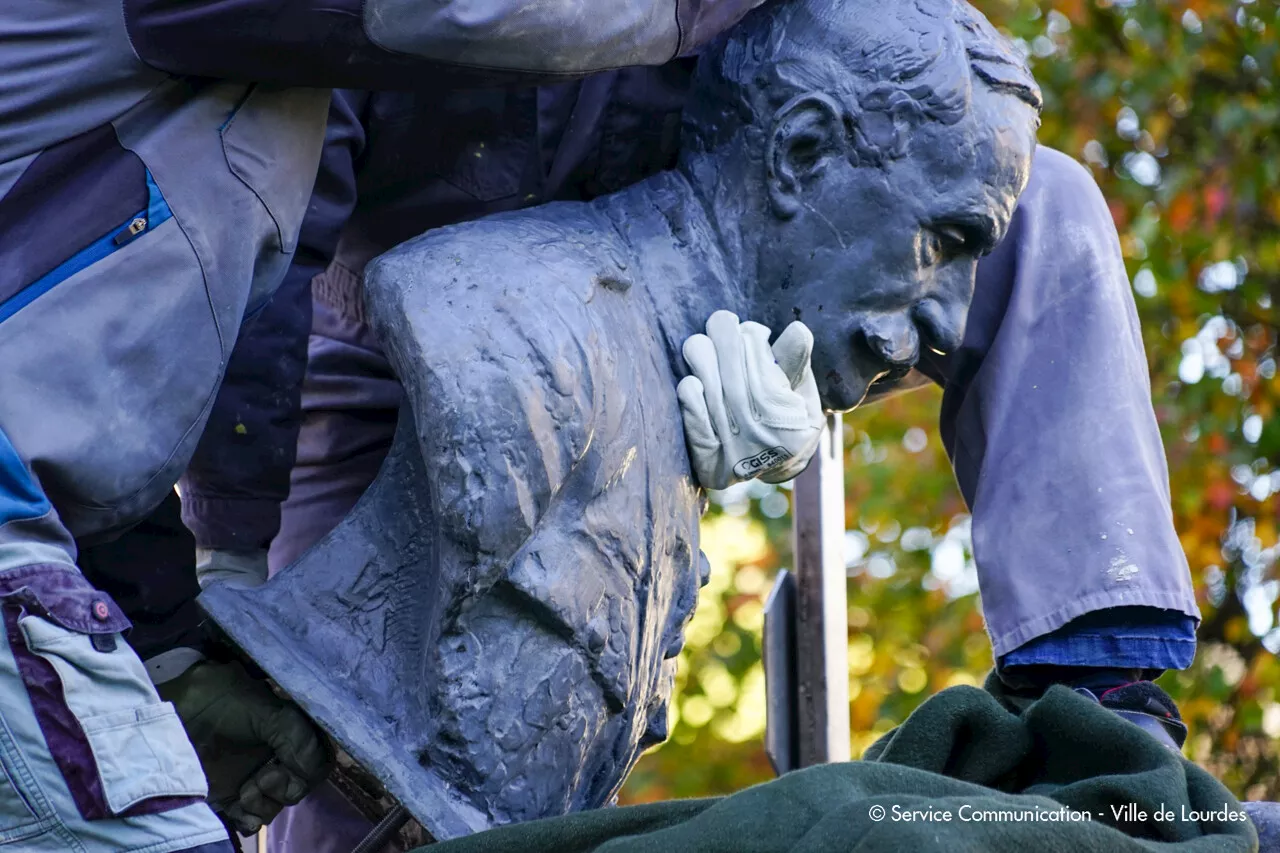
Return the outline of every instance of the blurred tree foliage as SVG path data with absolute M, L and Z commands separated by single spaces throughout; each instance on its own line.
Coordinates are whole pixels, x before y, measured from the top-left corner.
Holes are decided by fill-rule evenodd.
M 1027 51 L 1047 100 L 1040 140 L 1087 163 L 1109 200 L 1133 284 L 1151 368 L 1154 400 L 1170 463 L 1174 513 L 1204 614 L 1198 659 L 1189 672 L 1166 674 L 1161 683 L 1178 700 L 1192 732 L 1186 752 L 1244 797 L 1280 799 L 1280 630 L 1276 625 L 1280 441 L 1276 344 L 1280 291 L 1280 60 L 1280 8 L 1275 0 L 980 0 L 975 4 Z M 940 392 L 925 389 L 846 417 L 851 720 L 855 755 L 932 693 L 951 684 L 977 682 L 992 663 L 976 590 L 965 511 L 935 429 Z M 761 605 L 777 568 L 791 564 L 788 492 L 759 484 L 718 495 L 704 523 L 704 544 L 713 566 L 681 663 L 671 740 L 644 758 L 622 794 L 625 802 L 723 793 L 772 777 L 762 749 L 763 676 L 760 664 Z

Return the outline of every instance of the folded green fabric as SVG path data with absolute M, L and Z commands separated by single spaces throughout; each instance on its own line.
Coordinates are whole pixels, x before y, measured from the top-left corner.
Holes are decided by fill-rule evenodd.
M 1257 850 L 1257 836 L 1238 801 L 1208 773 L 1166 749 L 1140 729 L 1065 687 L 1053 687 L 1040 699 L 1023 703 L 1000 694 L 998 685 L 989 680 L 990 692 L 968 687 L 950 688 L 927 701 L 902 725 L 872 746 L 864 760 L 805 769 L 727 797 L 600 810 L 500 828 L 424 849 L 420 853 L 666 853 L 831 853 L 849 851 L 920 853 L 971 851 L 1022 853 L 1161 851 L 1165 853 L 1249 853 Z

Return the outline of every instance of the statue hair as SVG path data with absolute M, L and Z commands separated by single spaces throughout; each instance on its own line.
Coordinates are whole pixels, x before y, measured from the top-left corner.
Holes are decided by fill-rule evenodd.
M 694 92 L 685 113 L 684 146 L 691 154 L 707 153 L 745 134 L 750 152 L 759 156 L 776 111 L 794 97 L 817 90 L 833 98 L 843 109 L 850 154 L 856 165 L 880 166 L 905 155 L 913 129 L 930 120 L 952 125 L 964 117 L 972 101 L 975 80 L 994 92 L 1018 98 L 1040 113 L 1041 93 L 1022 55 L 978 11 L 962 0 L 771 0 L 707 48 L 694 75 Z

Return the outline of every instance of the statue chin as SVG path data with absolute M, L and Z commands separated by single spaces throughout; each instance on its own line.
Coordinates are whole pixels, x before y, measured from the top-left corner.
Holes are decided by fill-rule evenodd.
M 815 356 L 815 375 L 823 408 L 831 412 L 846 412 L 855 408 L 865 399 L 873 384 L 867 380 L 831 369 L 819 373 L 816 354 Z

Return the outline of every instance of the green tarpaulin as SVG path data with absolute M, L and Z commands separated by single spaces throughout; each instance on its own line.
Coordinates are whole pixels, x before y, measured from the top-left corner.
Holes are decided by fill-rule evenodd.
M 976 688 L 955 687 L 928 700 L 906 722 L 872 747 L 864 760 L 805 769 L 727 797 L 607 809 L 506 827 L 423 849 L 421 853 L 675 853 L 698 850 L 710 853 L 828 853 L 851 851 L 919 853 L 981 851 L 1017 853 L 1161 851 L 1165 853 L 1246 853 L 1257 849 L 1257 836 L 1236 799 L 1214 778 L 1113 713 L 1061 686 L 1017 711 L 1006 699 Z

